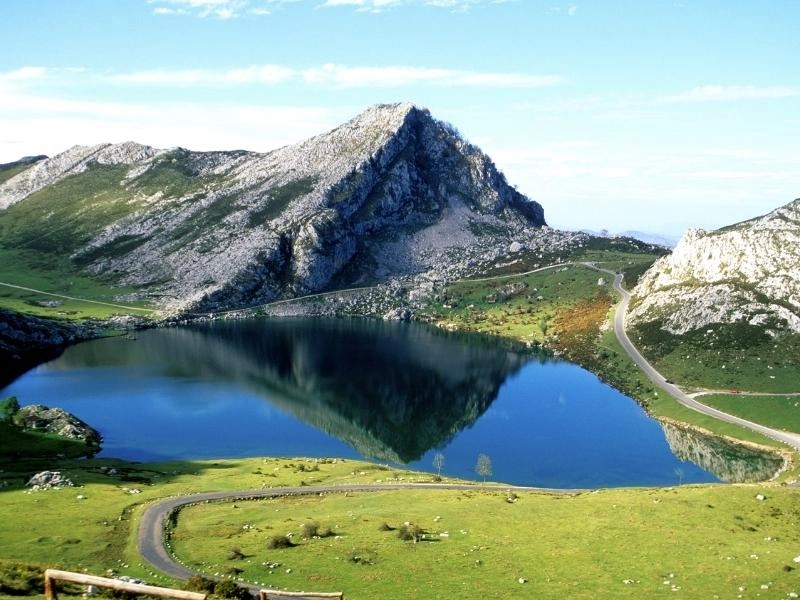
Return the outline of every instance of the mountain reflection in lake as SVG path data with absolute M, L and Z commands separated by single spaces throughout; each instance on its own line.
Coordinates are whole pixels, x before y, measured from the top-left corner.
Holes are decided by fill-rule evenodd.
M 0 392 L 0 397 L 15 394 L 22 404 L 42 403 L 65 408 L 99 429 L 105 437 L 103 455 L 139 460 L 213 458 L 268 455 L 362 457 L 431 471 L 434 451 L 445 456 L 443 474 L 473 479 L 476 456 L 483 452 L 493 459 L 493 479 L 519 484 L 560 487 L 652 485 L 716 480 L 713 476 L 692 463 L 679 460 L 670 451 L 661 428 L 632 401 L 599 381 L 595 376 L 567 362 L 543 362 L 498 340 L 454 334 L 415 324 L 387 323 L 356 319 L 277 319 L 228 322 L 140 332 L 135 342 L 119 338 L 92 341 L 67 349 L 61 357 L 28 373 Z

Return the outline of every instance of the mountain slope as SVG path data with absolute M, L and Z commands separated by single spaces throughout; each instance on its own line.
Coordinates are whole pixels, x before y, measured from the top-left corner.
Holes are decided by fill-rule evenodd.
M 673 334 L 682 334 L 703 328 L 712 323 L 745 323 L 775 332 L 786 330 L 800 333 L 800 198 L 764 216 L 714 231 L 691 230 L 685 234 L 672 253 L 658 260 L 640 280 L 634 291 L 633 309 L 627 317 L 633 326 L 658 321 L 661 328 Z
M 542 208 L 513 189 L 487 156 L 463 140 L 450 126 L 432 118 L 428 111 L 409 104 L 377 105 L 329 133 L 269 153 L 164 151 L 133 143 L 74 148 L 22 171 L 0 186 L 0 250 L 35 254 L 38 263 L 69 260 L 71 269 L 107 281 L 140 289 L 140 296 L 177 311 L 236 308 L 328 289 L 382 281 L 392 277 L 449 269 L 448 274 L 463 274 L 471 266 L 492 259 L 513 241 L 534 248 L 549 243 Z

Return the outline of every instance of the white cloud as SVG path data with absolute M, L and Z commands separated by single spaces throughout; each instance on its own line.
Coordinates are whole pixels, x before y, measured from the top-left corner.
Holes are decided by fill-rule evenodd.
M 368 67 L 350 67 L 333 64 L 326 64 L 321 67 L 308 69 L 302 72 L 303 79 L 309 84 L 330 85 L 341 87 L 398 87 L 417 84 L 444 85 L 464 87 L 483 87 L 526 88 L 550 86 L 563 82 L 561 77 L 552 75 L 532 75 L 512 73 L 475 72 L 448 69 L 402 66 Z
M 578 8 L 577 6 L 573 4 L 568 7 L 567 12 L 568 16 L 573 17 L 577 12 Z
M 26 155 L 44 154 L 53 155 L 77 144 L 91 144 L 131 140 L 163 148 L 182 146 L 197 150 L 244 149 L 258 151 L 266 151 L 307 138 L 334 127 L 358 111 L 351 108 L 298 107 L 211 103 L 202 104 L 177 102 L 153 103 L 82 101 L 45 96 L 3 93 L 0 99 L 0 163 L 12 161 Z
M 800 88 L 789 86 L 769 86 L 765 87 L 751 86 L 736 86 L 707 85 L 696 87 L 689 91 L 676 95 L 661 98 L 661 102 L 705 102 L 774 99 L 800 96 Z
M 305 2 L 309 0 L 145 0 L 150 4 L 157 5 L 153 12 L 157 15 L 194 15 L 202 18 L 213 17 L 223 20 L 234 18 L 243 14 L 260 15 L 268 15 L 272 13 L 272 8 L 292 3 Z M 368 12 L 377 13 L 404 6 L 417 5 L 449 9 L 454 12 L 465 11 L 478 4 L 504 4 L 518 0 L 316 0 L 318 7 L 350 7 L 359 12 Z
M 8 72 L 0 73 L 0 83 L 15 83 L 43 79 L 47 74 L 47 69 L 43 67 L 26 66 Z
M 224 69 L 161 69 L 116 73 L 94 73 L 85 69 L 47 69 L 39 67 L 26 67 L 0 74 L 0 90 L 43 89 L 65 85 L 74 90 L 105 84 L 139 87 L 181 88 L 227 88 L 251 85 L 273 86 L 291 82 L 302 83 L 312 87 L 361 88 L 392 88 L 412 86 L 443 86 L 485 88 L 534 88 L 558 85 L 564 81 L 560 76 L 517 73 L 466 71 L 432 67 L 391 66 L 348 66 L 329 64 L 302 70 L 280 65 L 266 64 Z
M 182 15 L 193 14 L 201 18 L 214 17 L 223 20 L 229 19 L 239 15 L 249 5 L 249 0 L 146 0 L 150 4 L 158 5 L 154 7 L 154 15 Z
M 255 65 L 246 67 L 223 70 L 194 69 L 188 70 L 154 70 L 112 75 L 109 79 L 114 82 L 133 85 L 181 87 L 200 86 L 223 86 L 257 84 L 271 85 L 281 83 L 290 79 L 294 76 L 294 70 L 276 65 Z

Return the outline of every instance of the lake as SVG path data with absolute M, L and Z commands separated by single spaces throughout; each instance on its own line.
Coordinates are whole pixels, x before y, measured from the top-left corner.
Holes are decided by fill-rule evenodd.
M 569 488 L 657 485 L 766 477 L 758 457 L 727 446 L 713 451 L 715 459 L 708 461 L 707 443 L 678 428 L 664 429 L 633 401 L 570 362 L 540 358 L 500 340 L 443 331 L 425 325 L 354 319 L 317 319 L 299 318 L 218 322 L 138 332 L 135 340 L 112 337 L 71 346 L 58 358 L 30 371 L 0 391 L 0 399 L 15 394 L 22 405 L 38 403 L 66 409 L 99 430 L 104 437 L 102 456 L 142 461 L 268 456 L 360 458 L 432 472 L 435 453 L 444 455 L 443 475 L 474 479 L 478 454 L 490 456 L 493 480 L 524 485 Z

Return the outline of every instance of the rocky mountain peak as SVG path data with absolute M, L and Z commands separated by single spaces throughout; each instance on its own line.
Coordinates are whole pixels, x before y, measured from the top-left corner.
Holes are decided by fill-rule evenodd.
M 433 118 L 428 110 L 409 103 L 375 105 L 331 131 L 271 152 L 194 152 L 181 148 L 163 151 L 131 142 L 74 148 L 30 167 L 0 186 L 0 226 L 25 204 L 25 220 L 38 213 L 47 219 L 28 224 L 35 229 L 60 222 L 59 237 L 77 267 L 88 274 L 112 277 L 124 285 L 147 290 L 147 295 L 176 310 L 234 308 L 248 306 L 275 299 L 441 270 L 445 267 L 466 272 L 466 265 L 514 242 L 519 246 L 537 247 L 542 241 L 539 230 L 545 223 L 542 207 L 513 189 L 488 156 L 466 141 L 451 125 Z M 68 183 L 70 203 L 60 203 L 57 213 L 37 191 L 62 189 Z
M 776 328 L 787 328 L 800 333 L 800 198 L 763 216 L 713 231 L 688 230 L 671 254 L 658 260 L 642 278 L 634 291 L 634 310 L 628 315 L 632 324 L 663 319 L 666 331 L 680 334 L 714 323 L 744 322 Z

